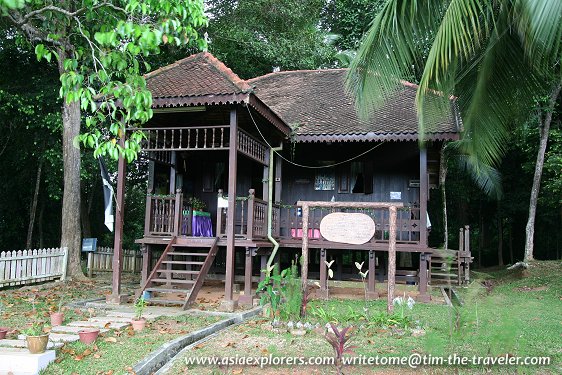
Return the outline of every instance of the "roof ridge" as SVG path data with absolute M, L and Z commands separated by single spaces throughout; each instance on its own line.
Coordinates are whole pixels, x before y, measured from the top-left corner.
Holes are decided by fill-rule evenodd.
M 247 83 L 252 83 L 260 80 L 274 75 L 278 75 L 296 73 L 302 73 L 321 72 L 342 71 L 346 71 L 350 68 L 327 68 L 325 69 L 312 69 L 292 70 L 288 70 L 275 72 L 271 72 L 266 74 L 246 80 Z M 416 89 L 418 89 L 420 85 L 401 79 L 400 82 L 402 85 Z
M 221 61 L 209 52 L 205 51 L 199 54 L 206 58 L 207 58 L 211 65 L 238 89 L 244 92 L 250 91 L 251 87 L 246 81 L 242 79 Z
M 327 68 L 325 69 L 313 69 L 291 70 L 286 70 L 282 71 L 272 72 L 259 76 L 246 80 L 247 83 L 251 83 L 259 80 L 265 78 L 267 78 L 273 75 L 281 75 L 293 73 L 301 73 L 306 72 L 304 73 L 319 72 L 342 71 L 349 70 L 346 68 Z
M 194 60 L 200 57 L 204 52 L 200 52 L 202 53 L 193 54 L 186 57 L 182 59 L 176 61 L 172 63 L 159 68 L 153 71 L 146 73 L 144 76 L 145 79 L 151 78 L 169 70 L 173 68 L 183 64 L 189 61 Z

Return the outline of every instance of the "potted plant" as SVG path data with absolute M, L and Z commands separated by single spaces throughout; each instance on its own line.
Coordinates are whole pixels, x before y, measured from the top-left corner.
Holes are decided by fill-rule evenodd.
M 83 344 L 89 345 L 96 341 L 97 338 L 99 334 L 100 330 L 96 328 L 88 328 L 78 331 L 79 339 Z
M 78 331 L 79 340 L 84 344 L 89 345 L 96 341 L 97 338 L 100 332 L 101 331 L 97 328 L 85 328 L 83 329 Z M 95 309 L 88 309 L 90 317 L 90 321 L 94 313 Z
M 206 204 L 200 199 L 196 197 L 190 197 L 187 202 L 188 202 L 188 204 L 192 209 L 194 211 L 204 211 L 205 207 L 206 209 Z
M 51 326 L 53 327 L 62 325 L 64 319 L 64 315 L 62 311 L 63 301 L 62 297 L 58 305 L 58 310 L 54 312 L 51 312 L 50 316 L 51 322 Z
M 134 305 L 135 309 L 135 317 L 131 322 L 134 331 L 142 331 L 144 328 L 146 324 L 146 320 L 143 316 L 143 313 L 147 303 L 145 299 L 141 296 L 136 300 Z
M 39 354 L 45 352 L 47 347 L 49 337 L 49 333 L 44 333 L 44 324 L 41 322 L 35 321 L 29 328 L 24 331 L 24 333 L 26 336 L 27 348 L 31 354 Z

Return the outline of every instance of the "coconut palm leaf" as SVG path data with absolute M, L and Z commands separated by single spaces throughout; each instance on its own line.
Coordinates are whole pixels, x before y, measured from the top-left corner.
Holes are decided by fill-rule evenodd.
M 438 118 L 451 111 L 451 97 L 455 97 L 463 119 L 466 151 L 476 162 L 496 166 L 504 154 L 512 128 L 532 110 L 536 96 L 548 91 L 552 83 L 559 83 L 561 78 L 562 1 L 548 0 L 389 0 L 377 16 L 365 37 L 347 76 L 347 88 L 355 97 L 359 113 L 365 117 L 382 105 L 400 86 L 400 80 L 410 77 L 426 51 L 420 50 L 421 43 L 429 38 L 431 45 L 427 58 L 420 63 L 425 66 L 419 84 L 416 101 L 421 139 Z

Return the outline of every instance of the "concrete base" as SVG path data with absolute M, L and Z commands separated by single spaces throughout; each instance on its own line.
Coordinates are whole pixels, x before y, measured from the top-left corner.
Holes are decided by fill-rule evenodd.
M 239 304 L 249 306 L 253 306 L 253 301 L 255 296 L 253 295 L 245 296 L 247 295 L 240 295 L 239 300 Z
M 327 299 L 328 297 L 328 290 L 317 289 L 315 293 L 317 297 L 324 299 Z
M 56 359 L 56 355 L 54 350 L 49 350 L 41 354 L 30 354 L 27 349 L 9 348 L 0 348 L 0 374 L 25 375 L 35 375 L 45 368 Z
M 379 297 L 379 293 L 377 291 L 369 292 L 369 290 L 366 294 L 367 299 L 378 299 Z
M 219 311 L 228 312 L 234 312 L 235 310 L 238 306 L 238 301 L 232 300 L 222 300 L 218 308 Z
M 431 301 L 431 296 L 428 294 L 420 294 L 414 299 L 419 302 L 427 303 Z
M 106 297 L 106 304 L 115 305 L 117 305 L 126 304 L 129 296 L 126 294 L 115 295 L 111 294 Z

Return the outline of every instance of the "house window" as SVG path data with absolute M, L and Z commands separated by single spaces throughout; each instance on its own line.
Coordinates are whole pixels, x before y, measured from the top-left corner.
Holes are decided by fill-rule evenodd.
M 373 194 L 373 163 L 369 161 L 361 161 L 357 162 L 352 162 L 350 166 L 350 180 L 351 193 Z

